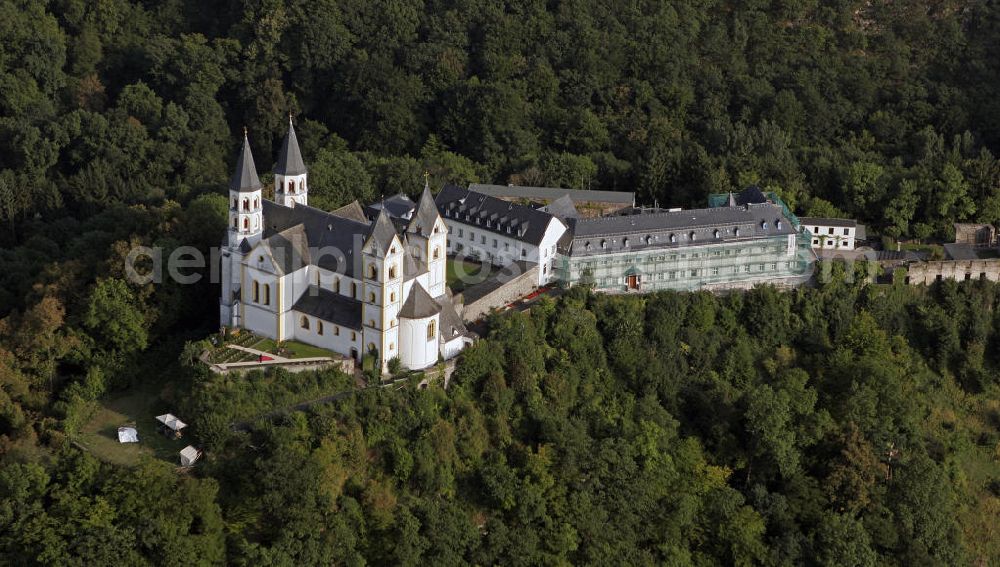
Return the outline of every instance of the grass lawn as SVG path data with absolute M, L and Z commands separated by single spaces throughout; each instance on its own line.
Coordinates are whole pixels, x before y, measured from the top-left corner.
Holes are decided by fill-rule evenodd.
M 92 418 L 81 430 L 75 440 L 82 444 L 100 459 L 116 464 L 128 466 L 137 464 L 146 456 L 154 457 L 179 466 L 179 451 L 189 444 L 187 439 L 171 440 L 158 433 L 155 416 L 175 411 L 159 398 L 159 385 L 139 385 L 125 392 L 100 401 L 98 410 Z M 140 443 L 119 444 L 117 437 L 117 428 L 124 425 L 136 426 Z M 177 416 L 184 420 L 186 416 Z
M 446 267 L 446 283 L 451 288 L 454 293 L 458 293 L 470 286 L 480 283 L 488 277 L 481 264 L 470 260 L 464 260 L 448 259 Z

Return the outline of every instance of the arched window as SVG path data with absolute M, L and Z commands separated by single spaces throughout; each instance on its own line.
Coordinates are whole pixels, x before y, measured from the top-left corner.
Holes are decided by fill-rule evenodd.
M 676 243 L 676 238 L 675 234 L 670 234 L 669 239 L 671 243 Z
M 650 235 L 646 235 L 644 240 L 646 245 L 647 245 L 651 244 L 652 238 Z
M 736 227 L 734 230 L 734 235 L 737 237 L 741 236 L 740 235 L 740 231 L 739 227 Z
M 375 320 L 373 319 L 369 319 L 368 324 L 369 327 L 375 328 Z
M 390 267 L 389 272 L 389 278 L 392 279 L 396 278 L 396 274 L 397 270 L 395 265 L 394 265 Z
M 233 210 L 237 209 L 238 205 L 237 199 L 235 198 L 233 198 L 232 205 Z
M 244 230 L 249 230 L 250 225 L 249 222 L 249 218 L 244 218 L 243 225 Z
M 369 265 L 368 273 L 368 277 L 371 279 L 376 279 L 377 277 L 377 268 L 374 263 Z
M 317 321 L 317 334 L 319 335 L 323 335 L 324 333 L 324 326 L 322 321 Z
M 235 218 L 233 220 L 233 228 L 234 230 L 238 229 L 238 220 L 239 219 Z
M 434 234 L 436 234 L 440 233 L 440 227 L 436 225 L 435 224 L 433 231 Z
M 768 225 L 767 221 L 761 221 L 761 229 L 763 230 L 767 230 L 768 226 Z
M 427 339 L 430 340 L 436 339 L 437 334 L 436 331 L 436 324 L 434 320 L 432 320 L 428 323 L 427 330 Z
M 249 211 L 250 207 L 250 201 L 247 197 L 243 201 L 243 210 L 245 211 Z
M 395 292 L 391 292 L 390 295 L 390 302 L 395 302 L 396 300 L 396 296 Z
M 433 250 L 433 259 L 437 260 L 438 259 L 440 258 L 440 247 L 435 247 Z
M 259 208 L 259 199 L 255 197 L 254 200 L 254 208 L 255 210 Z
M 369 342 L 368 347 L 367 346 L 369 353 L 375 353 L 376 351 L 376 347 L 374 343 L 373 342 Z
M 629 240 L 628 238 L 624 238 L 623 241 L 623 245 L 624 247 L 628 247 L 629 245 Z
M 252 288 L 253 302 L 258 304 L 260 301 L 260 286 L 258 281 L 254 280 L 252 284 Z
M 718 239 L 719 237 L 720 239 L 720 231 L 717 229 L 715 229 L 713 233 L 714 238 Z
M 288 193 L 290 194 L 294 194 L 295 192 L 295 185 L 293 181 L 289 181 L 288 184 Z
M 310 329 L 310 325 L 309 320 L 306 316 L 302 316 L 300 320 L 300 327 L 303 329 L 308 330 Z
M 376 294 L 373 292 L 369 292 L 369 302 L 371 303 L 375 303 L 376 299 Z
M 270 284 L 264 284 L 263 289 L 263 305 L 270 305 Z
M 299 188 L 300 192 L 304 192 L 305 190 L 305 182 L 304 180 L 299 182 Z
M 339 326 L 334 325 L 333 332 L 335 336 L 339 336 L 340 334 L 340 330 Z
M 695 239 L 696 241 L 696 234 L 693 230 L 689 235 L 690 240 L 694 241 Z

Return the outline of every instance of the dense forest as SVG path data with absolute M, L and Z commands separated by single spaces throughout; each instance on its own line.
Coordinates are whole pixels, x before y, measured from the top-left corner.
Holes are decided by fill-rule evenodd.
M 310 203 L 324 208 L 420 189 L 426 169 L 435 185 L 473 181 L 636 191 L 644 202 L 697 207 L 710 194 L 755 183 L 778 193 L 800 214 L 854 216 L 890 238 L 948 238 L 956 220 L 1000 221 L 1000 4 L 975 0 L 901 1 L 878 0 L 455 2 L 330 0 L 0 0 L 0 565 L 223 564 L 250 565 L 372 564 L 983 565 L 1000 562 L 1000 309 L 1000 287 L 982 281 L 911 288 L 835 281 L 786 294 L 767 288 L 731 295 L 667 293 L 640 298 L 602 297 L 577 289 L 524 315 L 495 316 L 489 336 L 464 355 L 449 388 L 366 390 L 338 402 L 255 421 L 243 432 L 227 427 L 244 406 L 312 391 L 343 376 L 253 376 L 245 383 L 219 381 L 191 362 L 199 342 L 218 326 L 217 289 L 209 281 L 139 285 L 126 280 L 123 259 L 132 247 L 218 246 L 226 227 L 226 188 L 242 127 L 247 126 L 264 182 L 292 112 L 310 171 Z M 106 395 L 145 385 L 152 377 L 177 406 L 197 416 L 192 428 L 207 457 L 190 475 L 154 459 L 132 468 L 100 461 L 75 441 Z

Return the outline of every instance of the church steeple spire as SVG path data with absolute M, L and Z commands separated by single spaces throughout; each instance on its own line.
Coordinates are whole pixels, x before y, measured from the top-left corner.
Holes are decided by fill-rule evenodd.
M 230 182 L 230 190 L 238 192 L 251 192 L 261 190 L 262 186 L 257 173 L 255 164 L 249 144 L 247 130 L 244 126 L 244 138 L 241 152 L 238 158 L 235 170 Z
M 289 115 L 289 126 L 287 134 L 283 141 L 274 173 L 287 176 L 301 175 L 308 172 L 302 158 L 293 123 L 291 112 Z
M 302 158 L 293 123 L 292 114 L 289 112 L 289 128 L 281 146 L 277 162 L 274 169 L 275 199 L 278 203 L 291 208 L 297 204 L 307 205 L 307 169 Z

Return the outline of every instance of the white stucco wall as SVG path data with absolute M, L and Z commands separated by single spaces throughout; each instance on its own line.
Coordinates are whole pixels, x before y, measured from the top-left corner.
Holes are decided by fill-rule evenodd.
M 413 369 L 422 369 L 437 363 L 439 349 L 440 325 L 439 316 L 435 315 L 422 319 L 400 319 L 399 333 L 401 361 L 406 368 Z M 427 339 L 427 325 L 432 321 L 434 322 L 436 333 L 432 339 Z

